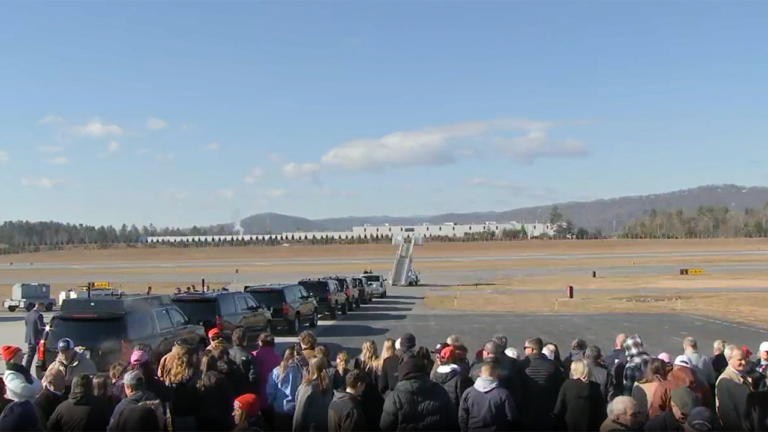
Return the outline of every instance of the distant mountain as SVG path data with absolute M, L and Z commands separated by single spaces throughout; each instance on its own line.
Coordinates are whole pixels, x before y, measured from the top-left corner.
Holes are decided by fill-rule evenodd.
M 257 214 L 241 220 L 241 224 L 246 233 L 309 231 L 343 231 L 365 224 L 379 224 L 406 225 L 426 222 L 436 224 L 448 222 L 463 223 L 481 223 L 489 221 L 503 222 L 507 221 L 530 222 L 548 220 L 551 206 L 558 205 L 562 213 L 577 225 L 592 230 L 599 227 L 606 233 L 613 233 L 615 220 L 616 230 L 621 230 L 625 223 L 636 217 L 646 215 L 652 209 L 663 210 L 682 209 L 688 211 L 694 211 L 700 206 L 730 207 L 733 211 L 741 211 L 748 207 L 760 210 L 768 200 L 768 187 L 749 187 L 727 184 L 725 185 L 710 185 L 659 194 L 621 197 L 584 202 L 570 202 L 496 212 L 453 213 L 430 216 L 397 217 L 381 216 L 329 218 L 315 220 L 272 213 Z

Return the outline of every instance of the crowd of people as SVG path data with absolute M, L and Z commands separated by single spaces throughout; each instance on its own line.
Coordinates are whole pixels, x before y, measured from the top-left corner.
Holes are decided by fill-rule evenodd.
M 664 353 L 649 355 L 639 336 L 618 335 L 612 350 L 604 356 L 600 348 L 575 339 L 564 358 L 556 345 L 535 337 L 527 339 L 520 354 L 503 335 L 495 335 L 478 351 L 471 354 L 458 336 L 451 336 L 431 350 L 417 344 L 416 337 L 408 332 L 396 340 L 387 338 L 380 351 L 374 340 L 364 342 L 360 355 L 351 359 L 345 351 L 333 353 L 308 330 L 279 355 L 272 334 L 261 334 L 256 351 L 249 350 L 246 335 L 240 328 L 233 333 L 231 344 L 223 339 L 220 330 L 209 331 L 210 344 L 205 350 L 179 343 L 155 365 L 150 347 L 138 344 L 127 361 L 113 364 L 107 373 L 98 373 L 88 357 L 79 353 L 69 338 L 58 342 L 59 353 L 40 381 L 29 371 L 22 348 L 4 345 L 0 351 L 6 364 L 0 406 L 0 431 L 333 431 L 603 431 L 768 431 L 768 388 L 765 377 L 768 366 L 768 341 L 761 344 L 756 359 L 746 346 L 727 345 L 723 340 L 715 342 L 712 358 L 700 352 L 696 339 L 686 337 L 679 355 Z

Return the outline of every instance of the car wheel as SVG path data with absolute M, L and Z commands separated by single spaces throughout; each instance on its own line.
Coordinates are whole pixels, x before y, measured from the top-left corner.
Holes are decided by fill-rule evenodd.
M 300 315 L 296 313 L 294 320 L 293 319 L 292 333 L 298 335 L 301 331 L 301 324 Z
M 318 314 L 317 310 L 314 310 L 312 316 L 310 323 L 310 327 L 313 328 L 317 327 L 318 323 Z
M 9 306 L 8 309 L 9 312 L 15 312 L 17 310 L 17 306 Z
M 347 315 L 348 311 L 347 304 L 346 300 L 341 308 L 341 314 L 343 315 Z
M 337 309 L 335 306 L 331 306 L 330 314 L 330 318 L 333 320 L 336 320 L 337 318 Z
M 53 310 L 54 304 L 52 303 L 48 303 L 47 305 L 46 303 L 45 310 L 47 312 L 49 312 Z

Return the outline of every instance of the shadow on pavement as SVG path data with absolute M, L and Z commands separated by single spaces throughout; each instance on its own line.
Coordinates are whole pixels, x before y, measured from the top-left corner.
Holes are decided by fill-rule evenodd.
M 25 317 L 23 316 L 4 316 L 0 317 L 0 323 L 15 322 L 20 321 L 24 321 Z
M 415 295 L 411 296 L 399 295 L 389 295 L 385 298 L 388 300 L 392 299 L 409 300 L 423 300 L 425 296 L 419 296 Z M 374 301 L 375 305 L 376 301 Z
M 407 312 L 412 310 L 412 307 L 404 307 L 382 306 L 373 306 L 362 312 L 365 314 L 383 312 Z
M 330 327 L 322 332 L 319 338 L 322 341 L 328 338 L 337 337 L 365 337 L 380 336 L 385 334 L 390 330 L 386 328 L 379 328 L 361 324 L 346 324 L 342 323 Z
M 342 324 L 345 322 L 374 321 L 400 320 L 404 320 L 407 316 L 403 314 L 378 313 L 376 312 L 368 312 L 363 314 L 349 314 L 341 321 L 338 323 Z M 331 328 L 335 327 L 340 324 L 333 325 Z
M 373 303 L 365 306 L 370 307 L 375 307 L 379 305 L 415 305 L 415 302 L 412 301 L 410 302 L 394 300 L 377 300 Z

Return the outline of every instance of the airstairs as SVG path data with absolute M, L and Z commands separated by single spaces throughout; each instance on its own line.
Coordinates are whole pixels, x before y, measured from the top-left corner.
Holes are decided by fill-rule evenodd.
M 412 280 L 413 271 L 412 267 L 414 247 L 416 241 L 411 237 L 406 237 L 400 242 L 390 279 L 392 285 L 404 286 L 409 284 Z

